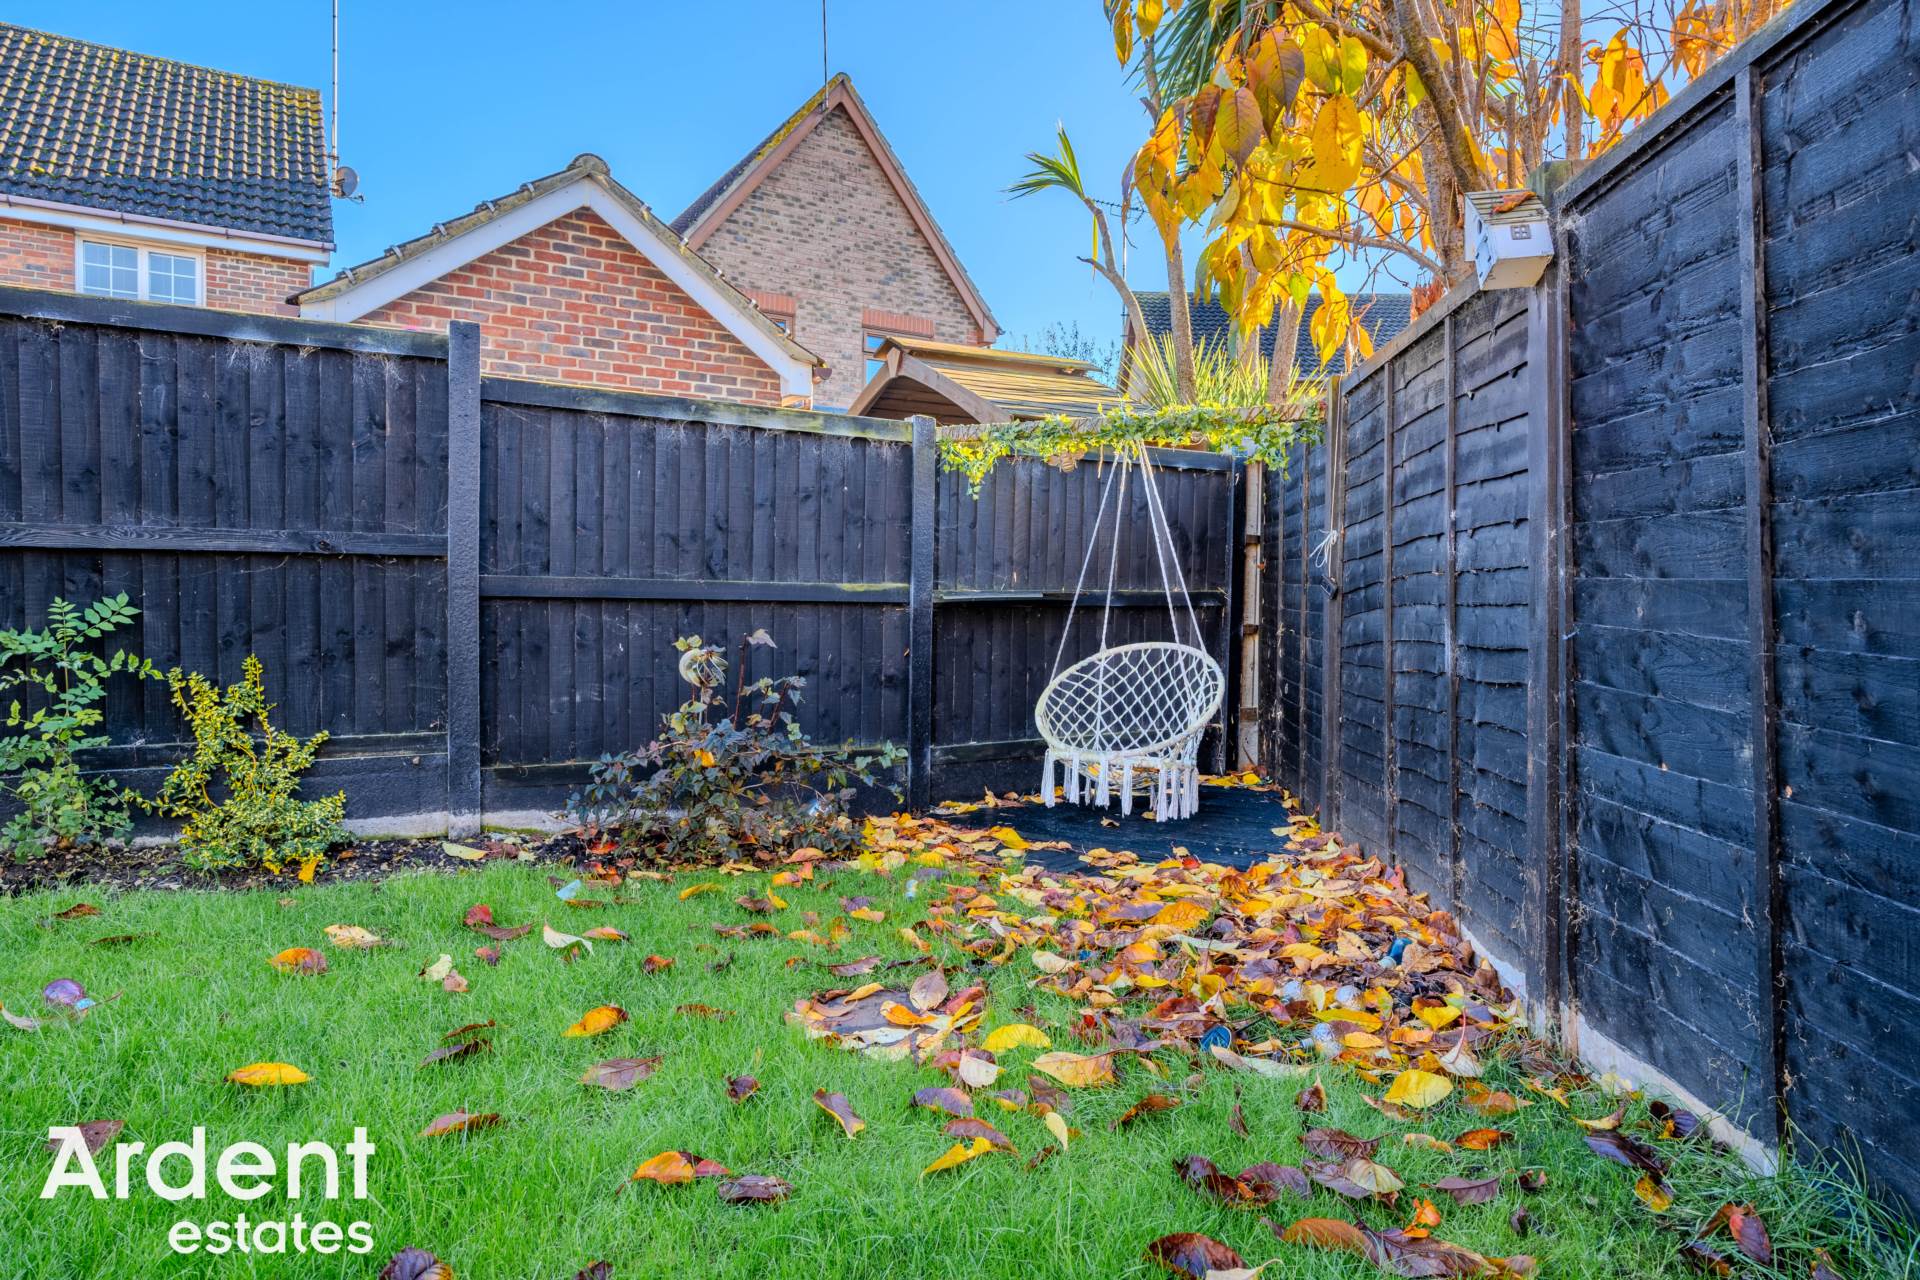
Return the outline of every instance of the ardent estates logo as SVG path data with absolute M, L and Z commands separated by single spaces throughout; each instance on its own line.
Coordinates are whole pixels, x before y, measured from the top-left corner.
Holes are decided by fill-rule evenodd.
M 79 1127 L 55 1126 L 47 1134 L 60 1148 L 40 1195 L 46 1201 L 69 1189 L 83 1189 L 99 1200 L 129 1200 L 134 1194 L 134 1167 L 144 1154 L 143 1180 L 149 1193 L 166 1201 L 207 1200 L 209 1170 L 205 1128 L 196 1126 L 189 1141 L 162 1142 L 148 1154 L 144 1142 L 119 1142 L 112 1148 L 111 1191 Z M 343 1225 L 331 1220 L 309 1221 L 298 1211 L 289 1219 L 251 1220 L 244 1214 L 203 1224 L 183 1218 L 168 1230 L 168 1243 L 176 1253 L 218 1255 L 230 1252 L 253 1254 L 371 1252 L 375 1244 L 370 1223 L 359 1219 Z M 247 1203 L 271 1194 L 282 1179 L 286 1199 L 299 1201 L 311 1195 L 330 1203 L 342 1199 L 342 1160 L 330 1143 L 287 1143 L 282 1160 L 261 1144 L 243 1141 L 226 1146 L 213 1162 L 213 1179 L 222 1195 Z M 353 1201 L 367 1200 L 367 1163 L 377 1150 L 358 1126 L 345 1148 Z

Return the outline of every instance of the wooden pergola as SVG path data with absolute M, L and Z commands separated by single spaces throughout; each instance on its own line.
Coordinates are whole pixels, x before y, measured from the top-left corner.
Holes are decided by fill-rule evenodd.
M 1059 414 L 1085 418 L 1126 399 L 1120 391 L 1096 379 L 1090 361 L 1033 353 L 1015 352 L 905 337 L 888 337 L 876 354 L 886 364 L 858 395 L 848 411 L 856 415 L 901 419 L 924 414 L 943 424 L 987 424 L 1044 418 Z

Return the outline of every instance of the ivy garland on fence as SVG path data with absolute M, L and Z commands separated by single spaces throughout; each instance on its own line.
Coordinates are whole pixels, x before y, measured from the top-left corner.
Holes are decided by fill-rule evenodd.
M 938 445 L 944 467 L 965 474 L 976 497 L 985 478 L 1000 460 L 1016 455 L 1036 457 L 1065 469 L 1088 453 L 1104 449 L 1117 454 L 1134 454 L 1146 447 L 1202 449 L 1235 453 L 1249 461 L 1259 461 L 1285 474 L 1292 449 L 1319 440 L 1322 413 L 1318 403 L 1288 405 L 1239 408 L 1199 405 L 1152 408 L 1130 405 L 1115 406 L 1092 418 L 1072 418 L 1064 415 L 988 426 L 968 435 L 943 436 Z

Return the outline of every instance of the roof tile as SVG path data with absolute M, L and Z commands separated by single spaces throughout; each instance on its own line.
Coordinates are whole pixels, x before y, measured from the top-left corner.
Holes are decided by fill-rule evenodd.
M 332 228 L 320 94 L 316 90 L 270 82 L 0 23 L 0 192 L 15 196 L 331 244 Z

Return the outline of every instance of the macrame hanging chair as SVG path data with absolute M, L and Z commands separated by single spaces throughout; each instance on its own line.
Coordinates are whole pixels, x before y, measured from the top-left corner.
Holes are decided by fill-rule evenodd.
M 1056 768 L 1063 767 L 1060 789 L 1066 801 L 1105 807 L 1117 802 L 1122 814 L 1130 814 L 1136 795 L 1145 796 L 1156 821 L 1190 817 L 1199 804 L 1198 751 L 1201 737 L 1223 702 L 1225 682 L 1221 667 L 1207 654 L 1147 451 L 1136 447 L 1122 451 L 1107 477 L 1049 681 L 1035 706 L 1035 722 L 1047 746 L 1041 792 L 1047 807 L 1056 804 Z M 1122 530 L 1127 514 L 1127 490 L 1137 472 L 1170 622 L 1171 640 L 1108 646 Z M 1061 670 L 1073 622 L 1111 508 L 1106 594 L 1097 651 Z

